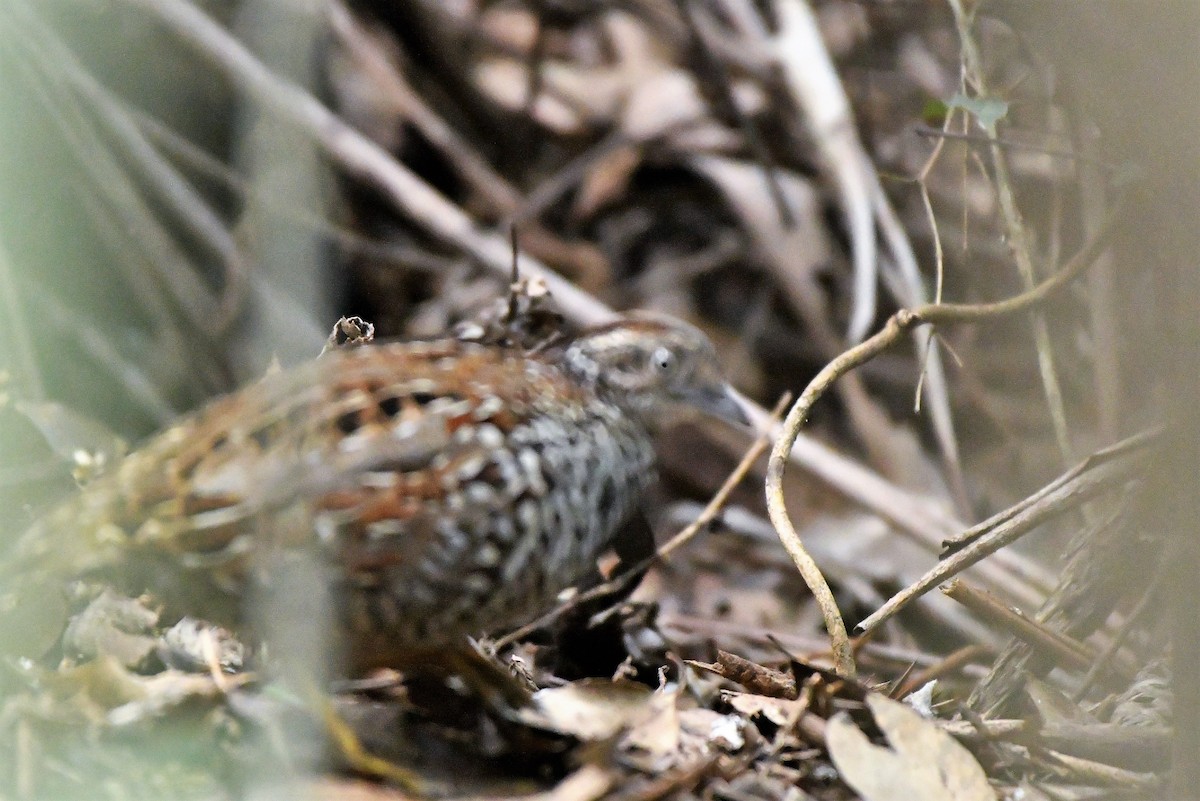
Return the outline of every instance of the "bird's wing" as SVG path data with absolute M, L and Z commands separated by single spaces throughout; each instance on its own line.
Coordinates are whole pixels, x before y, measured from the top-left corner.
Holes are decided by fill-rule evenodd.
M 16 549 L 17 562 L 31 559 L 56 563 L 61 573 L 73 574 L 110 564 L 141 548 L 175 555 L 185 566 L 210 567 L 236 562 L 264 549 L 317 543 L 333 550 L 351 566 L 406 559 L 431 534 L 429 521 L 449 507 L 481 502 L 463 495 L 463 483 L 486 468 L 486 453 L 504 445 L 509 434 L 540 407 L 573 396 L 580 391 L 548 365 L 538 365 L 500 350 L 445 342 L 379 345 L 332 352 L 311 363 L 274 374 L 218 400 L 163 432 L 28 531 Z M 522 490 L 507 476 L 495 476 L 502 495 Z M 503 504 L 503 496 L 481 501 Z

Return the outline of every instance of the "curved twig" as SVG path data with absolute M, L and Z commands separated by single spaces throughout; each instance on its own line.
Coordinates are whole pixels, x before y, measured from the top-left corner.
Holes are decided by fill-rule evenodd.
M 838 378 L 897 344 L 908 330 L 920 325 L 974 322 L 1027 310 L 1036 306 L 1067 285 L 1093 263 L 1104 247 L 1119 215 L 1121 204 L 1117 204 L 1094 239 L 1085 246 L 1057 273 L 1028 291 L 1003 301 L 980 304 L 927 304 L 911 309 L 901 309 L 889 318 L 882 330 L 829 362 L 808 385 L 784 420 L 782 434 L 773 447 L 768 465 L 766 488 L 768 512 L 782 543 L 817 600 L 829 631 L 836 673 L 848 677 L 855 676 L 854 658 L 844 622 L 825 579 L 805 549 L 787 513 L 782 490 L 783 471 L 795 440 L 815 403 Z

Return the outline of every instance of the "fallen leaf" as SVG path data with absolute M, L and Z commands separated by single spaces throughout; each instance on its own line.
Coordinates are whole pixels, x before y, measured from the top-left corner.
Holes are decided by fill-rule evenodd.
M 599 160 L 587 173 L 582 181 L 571 213 L 575 219 L 586 219 L 606 204 L 612 202 L 626 192 L 634 174 L 641 164 L 643 152 L 641 146 L 628 145 L 617 148 Z
M 722 695 L 735 710 L 749 718 L 759 716 L 776 726 L 784 726 L 801 715 L 807 706 L 805 701 L 774 698 L 761 695 L 727 692 Z
M 652 715 L 651 699 L 655 692 L 644 685 L 633 682 L 584 679 L 564 686 L 544 689 L 534 694 L 534 708 L 521 711 L 521 716 L 526 723 L 589 741 L 603 740 L 615 735 Z
M 908 801 L 915 798 L 924 801 L 995 801 L 996 797 L 983 770 L 967 749 L 909 707 L 878 694 L 869 694 L 866 700 L 878 726 L 886 736 L 891 748 L 874 745 L 846 714 L 839 714 L 828 722 L 826 743 L 833 761 L 845 781 L 867 801 Z
M 695 739 L 698 749 L 707 752 L 713 748 L 732 753 L 741 749 L 746 743 L 744 732 L 745 720 L 735 715 L 724 715 L 705 708 L 686 709 L 679 713 L 679 722 L 683 740 Z
M 621 746 L 624 750 L 635 749 L 652 758 L 659 759 L 675 753 L 680 748 L 681 736 L 680 714 L 677 706 L 678 692 L 658 690 L 650 695 L 637 718 L 632 724 L 628 732 L 622 739 Z

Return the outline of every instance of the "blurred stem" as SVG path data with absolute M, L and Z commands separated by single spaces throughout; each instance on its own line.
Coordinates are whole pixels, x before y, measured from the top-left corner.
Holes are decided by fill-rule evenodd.
M 0 363 L 0 370 L 11 369 L 15 372 L 15 384 L 21 387 L 22 396 L 27 399 L 39 401 L 45 399 L 45 387 L 41 372 L 37 365 L 29 321 L 21 306 L 12 272 L 14 266 L 5 242 L 3 227 L 0 227 L 0 298 L 2 298 L 8 324 L 5 339 L 13 345 L 12 354 Z M 0 391 L 4 383 L 0 380 Z
M 1036 283 L 1028 235 L 1016 200 L 1005 152 L 999 141 L 997 122 L 976 117 L 977 121 L 987 135 L 997 191 L 1009 247 L 1017 266 L 1024 291 L 1029 292 Z M 1040 373 L 1057 444 L 1065 466 L 1074 461 L 1063 397 L 1054 362 L 1051 339 L 1044 316 L 1035 310 L 1031 317 Z M 963 0 L 947 0 L 954 14 L 960 38 L 964 83 L 973 88 L 977 97 L 986 98 L 991 96 L 977 43 L 973 34 L 974 13 L 964 9 Z

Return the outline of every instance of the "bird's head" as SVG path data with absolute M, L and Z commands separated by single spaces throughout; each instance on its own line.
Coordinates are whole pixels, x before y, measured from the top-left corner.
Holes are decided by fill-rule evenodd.
M 563 355 L 564 367 L 576 380 L 592 389 L 599 397 L 620 407 L 652 427 L 659 427 L 673 414 L 690 407 L 740 425 L 750 424 L 736 393 L 724 378 L 714 348 L 705 335 L 691 325 L 667 316 L 636 313 L 584 331 L 567 346 Z

